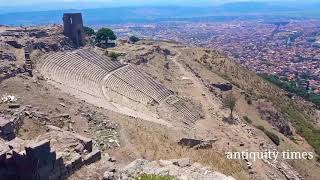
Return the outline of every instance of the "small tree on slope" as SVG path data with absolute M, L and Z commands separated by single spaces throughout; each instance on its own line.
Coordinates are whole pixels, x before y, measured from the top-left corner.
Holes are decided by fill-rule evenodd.
M 232 93 L 230 93 L 226 95 L 227 96 L 223 98 L 223 106 L 226 108 L 230 109 L 230 118 L 233 119 L 233 112 L 236 106 L 236 102 L 237 100 Z

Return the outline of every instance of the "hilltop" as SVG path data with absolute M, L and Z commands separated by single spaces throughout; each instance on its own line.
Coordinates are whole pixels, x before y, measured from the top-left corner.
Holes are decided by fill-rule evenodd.
M 4 102 L 0 104 L 0 113 L 2 117 L 18 119 L 19 124 L 15 126 L 17 138 L 25 141 L 49 139 L 53 149 L 63 154 L 64 160 L 69 160 L 78 153 L 83 157 L 87 152 L 80 145 L 58 134 L 72 135 L 79 138 L 76 134 L 92 139 L 93 149 L 101 151 L 101 159 L 81 167 L 67 178 L 72 179 L 95 179 L 121 176 L 122 178 L 136 176 L 140 173 L 167 174 L 181 178 L 205 177 L 207 171 L 217 179 L 316 179 L 320 171 L 315 151 L 319 151 L 319 125 L 320 114 L 310 103 L 298 98 L 291 99 L 285 92 L 212 49 L 196 48 L 175 42 L 142 40 L 134 44 L 126 42 L 118 42 L 116 47 L 104 49 L 88 44 L 78 50 L 70 39 L 63 35 L 61 26 L 52 25 L 22 29 L 10 27 L 1 27 L 3 31 L 10 29 L 13 34 L 0 36 L 0 47 L 3 53 L 0 63 L 0 97 L 13 96 L 17 99 L 10 103 Z M 315 157 L 309 160 L 259 160 L 254 162 L 248 158 L 244 160 L 227 160 L 225 153 L 232 151 L 264 151 L 266 150 L 313 152 Z M 233 122 L 228 121 L 230 110 L 223 106 L 224 99 L 232 93 L 237 98 Z M 26 73 L 24 49 L 32 43 L 34 48 L 30 56 L 34 67 L 32 78 Z M 270 134 L 278 137 L 279 143 L 271 138 Z M 119 54 L 118 58 L 113 58 L 110 54 Z

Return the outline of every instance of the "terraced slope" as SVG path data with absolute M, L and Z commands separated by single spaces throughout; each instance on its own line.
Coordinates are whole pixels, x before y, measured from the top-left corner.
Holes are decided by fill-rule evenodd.
M 112 102 L 130 108 L 128 101 L 122 101 L 124 98 L 135 103 L 155 106 L 163 102 L 175 109 L 175 111 L 190 122 L 195 122 L 199 117 L 199 115 L 194 113 L 184 104 L 183 100 L 178 98 L 173 92 L 154 80 L 149 76 L 142 72 L 132 65 L 122 64 L 118 62 L 114 62 L 107 58 L 89 50 L 82 50 L 54 53 L 45 58 L 40 65 L 39 71 L 48 79 L 59 84 L 59 86 L 71 88 L 92 96 L 97 97 L 98 101 L 105 101 L 112 100 Z M 118 106 L 114 104 L 110 106 Z M 175 99 L 172 101 L 169 99 Z
M 114 72 L 107 78 L 105 86 L 109 90 L 114 91 L 135 101 L 137 101 L 145 104 L 154 103 L 154 102 L 159 103 L 174 93 L 169 90 L 163 86 L 156 82 L 150 77 L 144 74 L 140 71 L 134 67 L 130 65 L 127 66 L 122 68 Z
M 125 66 L 117 62 L 113 62 L 106 58 L 101 57 L 94 53 L 87 50 L 77 50 L 79 51 L 65 52 L 61 52 L 52 54 L 46 58 L 41 66 L 40 70 L 43 75 L 49 79 L 91 95 L 96 96 L 102 97 L 103 95 L 101 85 L 104 78 L 112 71 L 119 68 Z
M 167 103 L 171 106 L 175 108 L 175 110 L 185 119 L 189 121 L 184 121 L 184 123 L 189 124 L 191 124 L 195 122 L 199 119 L 201 115 L 200 112 L 196 112 L 198 111 L 194 109 L 192 110 L 189 109 L 186 104 L 185 101 L 176 96 L 169 96 L 171 97 L 167 98 L 166 103 Z

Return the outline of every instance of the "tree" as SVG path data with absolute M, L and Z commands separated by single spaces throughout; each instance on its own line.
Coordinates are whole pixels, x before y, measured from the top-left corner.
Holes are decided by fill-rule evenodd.
M 96 43 L 100 43 L 98 44 L 105 43 L 103 44 L 107 45 L 109 40 L 116 40 L 117 38 L 113 31 L 111 29 L 107 28 L 101 28 L 101 30 L 100 28 L 96 34 Z
M 91 28 L 86 26 L 84 26 L 84 31 L 86 35 L 90 36 L 95 35 L 95 31 Z
M 139 41 L 140 39 L 138 37 L 134 36 L 130 36 L 129 41 L 132 41 L 130 42 L 135 43 Z
M 236 106 L 236 101 L 237 101 L 233 94 L 231 93 L 227 95 L 225 96 L 227 97 L 223 98 L 223 106 L 226 108 L 230 109 L 230 118 L 233 119 L 233 113 L 234 109 Z

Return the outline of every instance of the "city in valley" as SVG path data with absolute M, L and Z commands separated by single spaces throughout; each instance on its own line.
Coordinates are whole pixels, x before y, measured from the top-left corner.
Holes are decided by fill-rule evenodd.
M 320 93 L 320 20 L 311 20 L 265 21 L 251 20 L 253 21 L 238 20 L 240 21 L 220 22 L 174 22 L 116 25 L 112 26 L 120 36 L 126 36 L 132 34 L 139 36 L 143 36 L 147 38 L 171 40 L 182 42 L 189 45 L 199 46 L 219 50 L 228 56 L 234 59 L 251 70 L 253 70 L 259 74 L 277 75 L 292 80 L 299 81 L 301 86 L 314 93 Z

